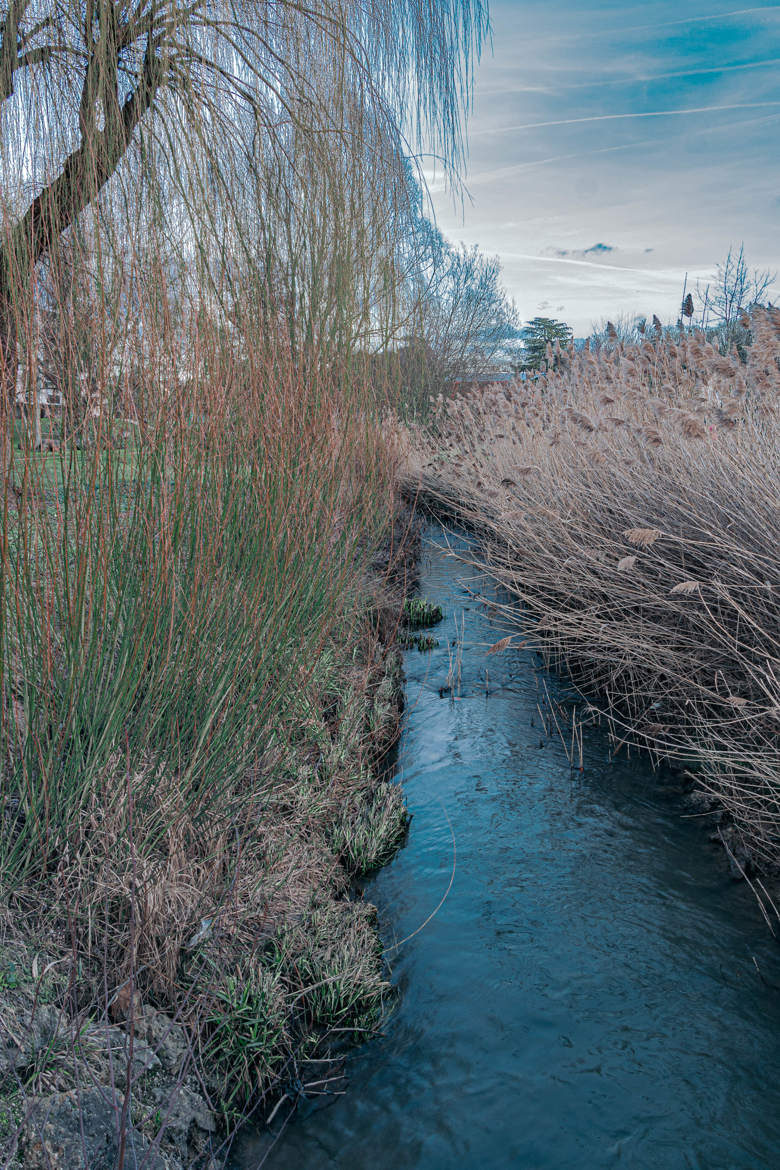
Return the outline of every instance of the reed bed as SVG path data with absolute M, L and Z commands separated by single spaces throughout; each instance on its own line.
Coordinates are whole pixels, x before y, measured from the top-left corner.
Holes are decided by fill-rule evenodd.
M 532 380 L 477 391 L 442 402 L 437 430 L 412 439 L 407 481 L 481 533 L 484 564 L 520 606 L 507 606 L 505 617 L 519 637 L 541 647 L 550 664 L 567 670 L 604 714 L 619 745 L 638 745 L 693 771 L 705 806 L 723 810 L 720 832 L 737 866 L 776 870 L 780 860 L 780 471 L 780 311 L 756 309 L 743 323 L 749 343 L 744 363 L 735 351 L 724 356 L 700 333 L 648 335 L 637 344 L 548 352 L 549 371 Z
M 33 1156 L 27 1119 L 40 1094 L 117 1085 L 148 1142 L 169 1150 L 171 1104 L 185 1091 L 225 1124 L 208 1139 L 216 1150 L 248 1109 L 323 1071 L 308 1063 L 329 1039 L 373 1027 L 388 993 L 371 908 L 349 898 L 349 879 L 388 859 L 404 831 L 406 815 L 398 787 L 381 779 L 377 759 L 396 733 L 399 684 L 396 659 L 376 631 L 382 574 L 398 552 L 397 543 L 378 558 L 395 514 L 395 455 L 373 418 L 371 392 L 332 361 L 295 362 L 281 342 L 233 349 L 218 332 L 192 330 L 187 379 L 158 375 L 173 365 L 154 356 L 158 379 L 153 397 L 134 396 L 131 420 L 119 414 L 116 386 L 101 387 L 111 407 L 78 424 L 63 417 L 59 449 L 36 451 L 21 425 L 0 496 L 0 1028 L 9 1039 L 0 1053 L 0 1149 L 8 1158 Z M 150 1104 L 143 1070 L 132 1062 L 158 1012 L 183 1049 L 163 1097 Z M 116 1131 L 126 1135 L 131 1119 L 117 1108 Z

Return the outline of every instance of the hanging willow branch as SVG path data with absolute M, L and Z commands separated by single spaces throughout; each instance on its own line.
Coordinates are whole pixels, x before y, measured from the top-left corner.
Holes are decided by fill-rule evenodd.
M 279 146 L 278 124 L 294 121 L 298 139 L 344 132 L 316 81 L 335 59 L 352 92 L 397 142 L 402 130 L 444 157 L 454 176 L 462 159 L 461 121 L 469 100 L 472 65 L 488 29 L 486 0 L 457 0 L 421 5 L 414 0 L 316 0 L 308 5 L 289 0 L 137 0 L 8 0 L 0 6 L 0 216 L 0 379 L 12 393 L 17 362 L 13 299 L 28 282 L 34 267 L 89 207 L 143 139 L 168 145 L 168 172 L 193 175 L 195 156 L 216 188 L 234 165 L 230 147 L 233 127 L 249 110 L 274 151 Z

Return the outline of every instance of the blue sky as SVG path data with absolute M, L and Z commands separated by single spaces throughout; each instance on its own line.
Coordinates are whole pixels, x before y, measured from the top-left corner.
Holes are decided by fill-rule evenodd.
M 568 320 L 579 335 L 604 316 L 655 312 L 667 320 L 676 314 L 686 270 L 690 280 L 706 279 L 731 245 L 744 241 L 748 263 L 780 270 L 780 5 L 685 4 L 654 0 L 644 4 L 566 0 L 492 0 L 493 52 L 487 49 L 477 73 L 473 114 L 469 126 L 469 164 L 466 180 L 471 199 L 457 208 L 435 178 L 432 185 L 437 218 L 445 234 L 501 256 L 505 282 L 525 319 L 541 312 Z

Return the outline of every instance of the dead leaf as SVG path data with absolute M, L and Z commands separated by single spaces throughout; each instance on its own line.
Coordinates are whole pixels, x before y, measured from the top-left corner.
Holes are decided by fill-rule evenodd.
M 512 636 L 506 636 L 493 645 L 487 650 L 487 654 L 493 654 L 498 653 L 508 648 L 512 645 Z M 518 646 L 523 645 L 522 643 L 517 643 Z

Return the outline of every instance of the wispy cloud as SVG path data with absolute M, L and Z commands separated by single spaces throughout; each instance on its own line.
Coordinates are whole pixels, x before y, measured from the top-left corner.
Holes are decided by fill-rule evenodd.
M 461 208 L 439 192 L 434 199 L 441 226 L 451 236 L 501 255 L 507 284 L 527 317 L 546 301 L 581 333 L 592 319 L 625 311 L 675 315 L 685 274 L 707 274 L 733 243 L 744 239 L 749 263 L 774 269 L 780 267 L 779 205 L 780 153 L 775 149 L 780 113 L 780 4 L 716 10 L 721 0 L 700 0 L 692 12 L 680 12 L 679 0 L 624 0 L 622 6 L 597 0 L 492 0 L 495 56 L 482 64 L 477 80 L 467 187 L 473 198 Z M 605 240 L 617 250 L 609 254 L 586 254 L 594 240 Z
M 641 275 L 645 280 L 652 279 L 662 281 L 677 280 L 679 270 L 658 270 L 620 265 L 561 256 L 551 256 L 520 252 L 509 251 L 505 253 L 505 259 L 531 261 L 542 264 L 570 265 L 582 268 L 591 268 L 602 272 L 606 271 L 622 273 L 629 273 Z
M 573 84 L 569 88 L 576 89 L 638 84 L 661 80 L 678 79 L 747 71 L 780 66 L 780 58 L 771 58 L 763 60 L 748 62 L 739 62 L 708 67 L 647 74 L 637 74 L 625 77 L 599 80 Z
M 646 139 L 621 145 L 574 152 L 567 154 L 560 154 L 486 171 L 478 172 L 468 175 L 467 188 L 491 184 L 514 177 L 527 171 L 564 162 L 569 162 L 585 158 L 591 159 L 595 156 L 617 153 L 636 149 L 653 141 Z

